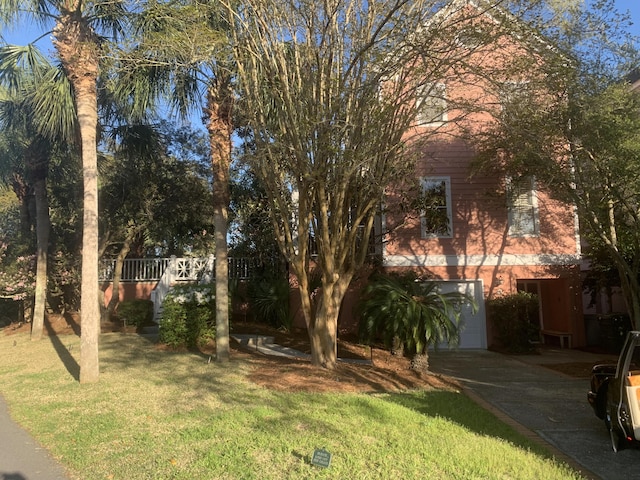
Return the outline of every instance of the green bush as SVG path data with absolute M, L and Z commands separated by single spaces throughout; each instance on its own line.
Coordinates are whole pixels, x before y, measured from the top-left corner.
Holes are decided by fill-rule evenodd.
M 387 347 L 410 354 L 426 354 L 429 345 L 436 345 L 445 341 L 452 345 L 457 345 L 459 338 L 459 324 L 461 312 L 464 305 L 470 305 L 475 309 L 473 298 L 458 292 L 440 293 L 440 283 L 433 281 L 421 281 L 412 271 L 405 274 L 375 275 L 364 289 L 358 307 L 360 316 L 359 335 L 361 341 L 369 343 L 381 337 Z
M 264 276 L 252 280 L 247 289 L 247 293 L 251 310 L 256 321 L 269 324 L 277 328 L 284 328 L 290 330 L 292 323 L 292 317 L 289 306 L 290 286 L 288 280 L 285 276 Z
M 516 354 L 530 351 L 535 348 L 532 342 L 539 340 L 539 308 L 538 297 L 534 294 L 523 292 L 494 298 L 487 301 L 487 311 L 495 330 L 497 339 L 506 350 Z
M 187 284 L 189 285 L 179 285 L 171 289 L 165 298 L 163 305 L 162 319 L 159 330 L 160 341 L 172 347 L 186 346 L 190 348 L 201 346 L 209 340 L 215 337 L 215 285 L 211 284 L 201 285 Z
M 135 299 L 137 300 L 127 300 L 118 304 L 117 311 L 118 318 L 124 321 L 126 325 L 134 325 L 138 328 L 151 325 L 153 324 L 153 302 L 149 300 Z

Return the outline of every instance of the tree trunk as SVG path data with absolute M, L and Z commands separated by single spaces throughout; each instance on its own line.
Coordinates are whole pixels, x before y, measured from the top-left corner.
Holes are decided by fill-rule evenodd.
M 21 175 L 14 173 L 10 181 L 13 191 L 20 202 L 20 229 L 24 236 L 28 235 L 31 227 L 30 211 L 29 204 L 29 188 L 27 182 Z
M 36 204 L 36 225 L 37 247 L 37 259 L 35 288 L 34 309 L 31 336 L 31 340 L 38 340 L 42 338 L 44 324 L 47 286 L 47 272 L 48 250 L 50 227 L 49 207 L 46 189 L 46 177 L 41 177 L 36 180 L 34 185 Z
M 119 303 L 119 288 L 124 261 L 130 250 L 131 240 L 127 238 L 124 242 L 123 245 L 118 254 L 113 274 L 112 287 L 112 295 L 104 313 L 104 321 L 109 321 Z
M 413 357 L 410 363 L 410 369 L 418 373 L 427 373 L 429 368 L 429 360 L 428 351 L 426 347 L 423 353 L 416 353 Z
M 337 360 L 337 345 L 338 319 L 341 305 L 349 285 L 351 276 L 347 274 L 334 282 L 327 282 L 323 281 L 320 300 L 317 305 L 314 320 L 308 327 L 308 331 L 311 349 L 311 363 L 316 366 L 321 366 L 328 369 L 335 369 Z M 305 302 L 303 302 L 303 308 L 305 308 Z M 307 305 L 311 305 L 310 301 Z
M 100 324 L 98 260 L 98 198 L 97 143 L 96 139 L 97 123 L 97 104 L 98 44 L 96 37 L 86 20 L 77 13 L 83 9 L 79 0 L 74 0 L 67 3 L 68 10 L 63 11 L 53 33 L 55 46 L 66 74 L 74 90 L 76 112 L 80 136 L 83 179 L 83 223 L 81 285 L 81 334 L 80 357 L 80 383 L 90 383 L 97 382 L 99 378 L 99 346 Z
M 217 78 L 210 86 L 208 90 L 206 114 L 208 119 L 207 126 L 210 142 L 213 179 L 213 195 L 215 254 L 216 262 L 215 266 L 216 336 L 216 358 L 218 362 L 229 362 L 229 309 L 228 276 L 228 250 L 227 241 L 229 193 L 229 172 L 231 157 L 232 114 L 233 100 L 228 78 L 224 76 Z

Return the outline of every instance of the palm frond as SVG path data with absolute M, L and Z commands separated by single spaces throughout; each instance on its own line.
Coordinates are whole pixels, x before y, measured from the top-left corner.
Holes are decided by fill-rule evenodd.
M 7 90 L 9 94 L 14 95 L 25 90 L 27 88 L 25 84 L 31 84 L 37 81 L 44 76 L 51 67 L 50 60 L 35 46 L 30 44 L 25 46 L 11 45 L 7 45 L 0 47 L 0 82 Z
M 392 344 L 394 336 L 402 341 L 406 350 L 415 353 L 422 353 L 430 346 L 445 342 L 455 346 L 459 341 L 459 326 L 462 308 L 466 305 L 471 305 L 474 310 L 476 305 L 470 296 L 459 292 L 440 293 L 441 284 L 437 282 L 419 282 L 413 274 L 403 275 L 376 276 L 364 289 L 362 298 L 358 308 L 360 315 L 359 334 L 361 339 L 370 342 L 380 337 L 388 347 Z
M 77 121 L 74 100 L 73 89 L 67 77 L 60 68 L 51 67 L 36 86 L 29 96 L 29 102 L 34 115 L 34 122 L 41 134 L 50 139 L 60 139 L 72 143 L 76 141 Z

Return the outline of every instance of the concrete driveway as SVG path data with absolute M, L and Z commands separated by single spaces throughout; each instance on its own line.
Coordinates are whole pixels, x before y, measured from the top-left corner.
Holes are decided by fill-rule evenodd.
M 543 364 L 583 362 L 594 363 L 608 356 L 614 363 L 617 357 L 566 349 L 545 349 L 541 355 L 510 356 L 482 350 L 441 350 L 430 353 L 430 370 L 459 379 L 471 397 L 494 412 L 502 419 L 506 416 L 525 428 L 521 430 L 525 433 L 533 433 L 552 447 L 558 458 L 577 468 L 588 478 L 610 480 L 640 480 L 640 449 L 627 449 L 616 454 L 612 451 L 609 436 L 603 421 L 597 419 L 586 399 L 589 383 L 589 378 L 574 378 L 542 366 Z

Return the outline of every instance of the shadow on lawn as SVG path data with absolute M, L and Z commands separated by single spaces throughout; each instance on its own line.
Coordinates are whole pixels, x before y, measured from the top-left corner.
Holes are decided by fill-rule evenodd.
M 44 325 L 47 330 L 49 338 L 57 354 L 67 370 L 77 382 L 79 381 L 80 369 L 79 364 L 71 354 L 70 347 L 65 346 L 61 339 L 53 329 L 49 322 L 45 322 Z
M 554 458 L 551 453 L 534 442 L 529 441 L 510 426 L 500 421 L 491 413 L 479 407 L 464 394 L 450 391 L 431 391 L 418 396 L 414 393 L 401 393 L 391 394 L 387 400 L 408 408 L 428 417 L 440 417 L 448 420 L 479 435 L 503 439 L 512 443 L 516 446 L 533 452 L 545 458 Z

